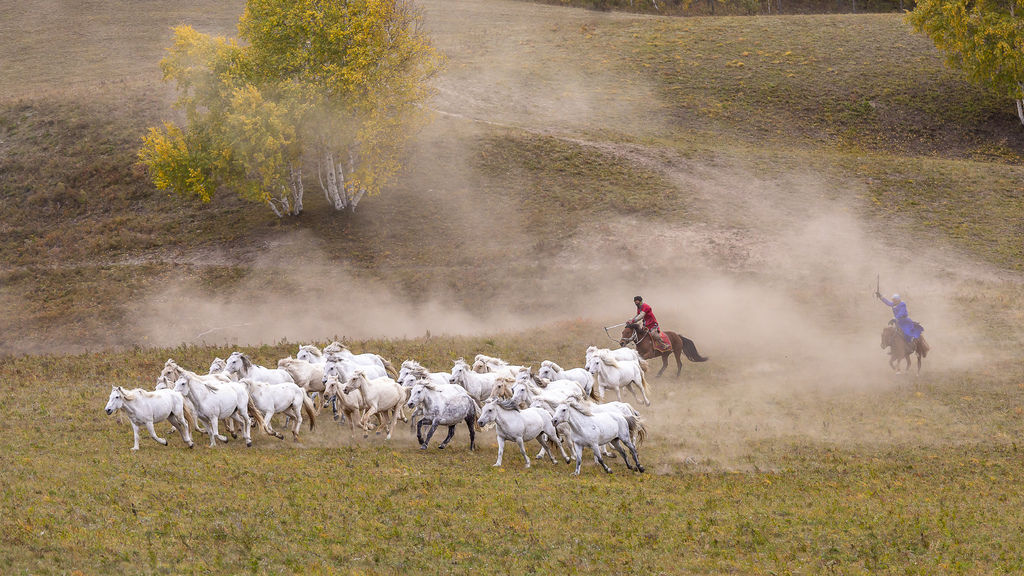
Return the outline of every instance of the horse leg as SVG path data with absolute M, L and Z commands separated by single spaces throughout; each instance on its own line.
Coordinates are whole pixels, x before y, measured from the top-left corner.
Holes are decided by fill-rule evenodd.
M 131 450 L 135 451 L 139 450 L 139 426 L 132 421 L 130 423 L 132 427 L 134 436 L 134 444 Z
M 470 450 L 473 451 L 475 450 L 475 431 L 474 424 L 475 426 L 476 417 L 475 412 L 468 416 L 465 421 L 469 430 L 470 440 Z
M 636 470 L 642 473 L 646 469 L 639 463 L 638 456 L 635 444 L 629 437 L 622 439 L 622 441 L 630 451 L 633 457 L 634 461 L 636 465 Z
M 682 371 L 683 364 L 681 360 L 681 345 L 679 349 L 674 349 L 673 351 L 677 366 L 677 371 L 676 378 L 678 379 L 681 374 L 681 369 Z
M 423 439 L 421 431 L 423 426 L 428 423 L 426 417 L 419 419 L 416 429 L 417 440 L 420 444 L 422 449 L 426 449 L 426 444 Z
M 650 407 L 651 403 L 647 396 L 646 391 L 646 387 L 643 381 L 643 377 L 636 385 L 640 388 L 644 403 Z M 635 397 L 635 391 L 634 394 Z
M 505 439 L 500 435 L 497 436 L 498 444 L 498 454 L 496 462 L 492 465 L 495 467 L 499 467 L 502 466 L 503 455 L 505 444 Z
M 633 466 L 631 465 L 629 460 L 617 437 L 610 442 L 615 449 L 622 458 L 628 469 L 633 470 Z
M 226 443 L 228 438 L 219 434 L 219 418 L 213 417 L 208 420 L 208 428 L 210 431 L 211 438 L 210 447 L 216 447 L 216 441 L 219 440 Z
M 574 443 L 573 449 L 576 462 L 576 466 L 575 471 L 571 474 L 574 476 L 579 476 L 581 468 L 582 462 L 583 444 Z
M 302 414 L 301 416 L 302 409 L 300 403 L 299 407 L 292 406 L 291 410 L 295 413 L 295 426 L 292 431 L 294 441 L 299 443 L 299 431 L 301 427 L 302 421 Z
M 455 431 L 455 425 L 449 425 L 448 428 L 448 432 L 446 437 L 438 447 L 438 449 L 444 449 L 450 441 L 454 435 Z
M 524 458 L 525 462 L 525 468 L 530 468 L 531 464 L 530 460 L 525 449 L 523 438 L 520 436 L 515 439 L 518 446 L 519 446 L 521 453 Z
M 269 435 L 273 436 L 279 439 L 283 439 L 283 435 L 272 428 L 272 422 L 271 424 L 272 417 L 276 414 L 272 409 L 267 411 L 264 417 L 265 425 L 265 433 Z M 288 424 L 286 419 L 285 427 L 287 428 Z
M 600 448 L 595 441 L 595 443 L 591 444 L 590 447 L 594 455 L 595 461 L 602 466 L 607 473 L 611 474 L 612 472 L 611 468 L 606 464 L 601 456 Z
M 421 449 L 425 449 L 429 446 L 429 441 L 436 430 L 439 424 L 436 419 L 431 422 L 431 425 L 425 438 L 421 446 Z
M 247 407 L 242 407 L 236 410 L 233 416 L 239 423 L 242 428 L 243 436 L 247 447 L 252 447 L 251 430 L 253 423 L 250 419 Z M 267 421 L 267 425 L 269 426 L 269 421 Z
M 390 421 L 387 426 L 387 432 L 385 440 L 390 440 L 393 431 L 397 423 L 399 412 L 400 414 L 400 407 L 397 406 L 392 409 Z
M 666 369 L 668 365 L 668 353 L 666 353 L 661 355 L 661 357 L 663 364 L 656 376 L 660 378 Z
M 361 427 L 364 431 L 364 439 L 368 437 L 368 433 L 370 429 L 369 424 L 369 418 L 373 415 L 377 413 L 376 407 L 371 406 L 362 417 L 360 422 Z
M 168 418 L 172 423 L 174 428 L 176 428 L 180 434 L 184 442 L 191 448 L 194 446 L 188 424 L 183 414 L 179 415 L 171 413 Z
M 152 421 L 146 422 L 146 427 L 148 431 L 152 438 L 162 445 L 167 446 L 167 440 L 158 436 L 155 430 L 154 425 Z

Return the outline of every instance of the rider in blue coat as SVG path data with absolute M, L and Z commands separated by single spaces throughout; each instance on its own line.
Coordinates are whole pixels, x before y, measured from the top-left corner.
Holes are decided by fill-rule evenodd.
M 915 339 L 920 337 L 923 331 L 921 325 L 911 320 L 909 317 L 906 303 L 902 301 L 899 294 L 893 294 L 891 301 L 883 297 L 880 293 L 876 291 L 875 295 L 881 301 L 892 309 L 894 320 L 905 340 L 911 345 Z

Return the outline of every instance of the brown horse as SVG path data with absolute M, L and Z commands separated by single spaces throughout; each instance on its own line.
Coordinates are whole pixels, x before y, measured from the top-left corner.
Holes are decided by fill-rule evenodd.
M 684 354 L 691 362 L 703 362 L 709 359 L 699 354 L 692 340 L 686 338 L 674 332 L 666 330 L 662 332 L 668 336 L 673 349 L 662 352 L 655 350 L 652 338 L 646 330 L 640 327 L 638 323 L 627 323 L 623 329 L 619 343 L 621 347 L 633 342 L 639 354 L 644 361 L 661 356 L 664 364 L 656 376 L 660 377 L 667 368 L 669 355 L 674 354 L 677 365 L 676 379 L 680 375 L 682 367 L 680 355 Z
M 881 349 L 889 348 L 890 365 L 896 372 L 900 371 L 899 365 L 902 360 L 906 360 L 906 370 L 909 371 L 911 362 L 910 355 L 917 353 L 917 373 L 920 374 L 922 358 L 926 357 L 930 348 L 922 336 L 917 338 L 913 343 L 908 343 L 895 327 L 890 325 L 883 329 L 881 337 Z

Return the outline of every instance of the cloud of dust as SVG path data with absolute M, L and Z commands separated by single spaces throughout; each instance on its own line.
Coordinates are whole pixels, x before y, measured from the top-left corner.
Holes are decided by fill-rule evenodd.
M 837 442 L 889 442 L 924 436 L 905 425 L 886 397 L 906 379 L 894 381 L 879 335 L 892 313 L 873 296 L 877 281 L 886 298 L 898 291 L 908 303 L 911 317 L 922 323 L 933 352 L 925 361 L 925 372 L 965 368 L 981 361 L 985 334 L 957 305 L 965 281 L 987 274 L 984 268 L 935 243 L 861 221 L 849 199 L 861 192 L 812 172 L 765 179 L 740 165 L 707 166 L 681 161 L 659 167 L 697 207 L 693 221 L 665 223 L 624 216 L 586 226 L 556 257 L 537 255 L 518 225 L 525 217 L 516 206 L 474 196 L 472 181 L 451 171 L 437 181 L 411 174 L 461 225 L 421 240 L 439 250 L 465 250 L 467 257 L 449 262 L 449 268 L 478 266 L 482 260 L 497 260 L 489 272 L 505 286 L 483 310 L 467 304 L 463 294 L 436 281 L 413 298 L 358 269 L 330 261 L 309 233 L 281 238 L 252 264 L 250 276 L 227 291 L 177 284 L 154 293 L 138 307 L 137 326 L 154 346 L 191 342 L 254 344 L 277 341 L 324 342 L 332 338 L 415 337 L 425 333 L 486 334 L 582 319 L 598 326 L 618 324 L 634 313 L 631 297 L 640 293 L 654 308 L 662 327 L 692 339 L 708 364 L 684 363 L 682 380 L 654 380 L 655 404 L 644 410 L 656 441 L 677 441 L 680 455 L 711 458 L 730 466 L 743 466 L 750 441 L 792 436 Z M 627 126 L 632 102 L 652 98 L 650 88 L 638 83 L 620 89 L 631 91 L 612 100 L 595 87 L 615 81 L 552 66 L 551 46 L 527 46 L 527 52 L 545 53 L 543 61 L 524 57 L 524 42 L 535 41 L 536 5 L 523 21 L 511 4 L 499 22 L 466 14 L 480 3 L 466 2 L 458 10 L 430 11 L 431 18 L 460 18 L 459 23 L 435 23 L 443 49 L 463 56 L 441 82 L 438 109 L 449 116 L 484 119 L 491 124 L 557 127 L 569 134 L 575 125 Z M 597 328 L 591 344 L 613 346 Z M 599 17 L 575 12 L 580 20 Z M 543 75 L 531 62 L 543 64 Z

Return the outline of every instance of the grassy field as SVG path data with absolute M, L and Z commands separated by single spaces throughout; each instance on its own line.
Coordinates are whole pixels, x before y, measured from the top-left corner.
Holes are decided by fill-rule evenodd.
M 74 573 L 406 573 L 615 572 L 789 574 L 826 573 L 978 574 L 1015 573 L 1024 554 L 1019 537 L 1021 404 L 1024 374 L 1017 362 L 995 364 L 983 373 L 951 371 L 919 378 L 878 375 L 882 383 L 840 394 L 821 388 L 796 394 L 779 387 L 747 417 L 734 363 L 687 367 L 684 381 L 656 380 L 652 408 L 643 409 L 652 437 L 639 453 L 649 472 L 638 476 L 613 460 L 614 475 L 607 476 L 587 459 L 581 478 L 571 478 L 569 465 L 538 461 L 527 471 L 511 446 L 502 469 L 491 468 L 495 454 L 493 431 L 479 433 L 480 450 L 468 452 L 465 428 L 458 431 L 450 450 L 421 453 L 404 425 L 391 440 L 354 438 L 324 413 L 299 446 L 260 435 L 249 450 L 238 440 L 211 450 L 200 440 L 192 451 L 168 433 L 168 448 L 144 438 L 140 452 L 130 453 L 130 428 L 101 413 L 110 385 L 141 386 L 154 378 L 166 356 L 193 367 L 231 349 L 188 348 L 9 359 L 0 363 L 5 423 L 0 452 L 4 464 L 0 569 L 7 574 Z M 439 370 L 451 356 L 500 351 L 515 362 L 547 357 L 570 364 L 591 326 L 578 325 L 531 336 L 359 342 L 360 349 L 387 350 L 392 359 L 418 357 Z M 783 408 L 791 421 L 815 421 L 816 433 L 794 433 L 768 413 Z M 294 352 L 295 345 L 282 344 L 247 350 L 263 363 Z M 736 409 L 710 424 L 698 406 L 723 401 Z
M 243 3 L 200 0 L 142 10 L 133 2 L 19 3 L 0 8 L 0 412 L 5 419 L 0 440 L 0 574 L 471 573 L 1014 574 L 1024 562 L 1020 514 L 1024 317 L 1024 189 L 1021 184 L 1024 137 L 1011 105 L 965 83 L 897 14 L 672 19 L 495 0 L 425 1 L 426 26 L 448 58 L 429 128 L 416 139 L 402 175 L 385 194 L 365 200 L 355 214 L 334 214 L 310 181 L 304 215 L 284 220 L 224 193 L 205 206 L 155 192 L 134 157 L 146 127 L 175 116 L 157 66 L 174 24 L 187 22 L 206 32 L 232 35 Z M 404 426 L 390 442 L 355 437 L 324 413 L 299 445 L 266 437 L 188 450 L 175 435 L 164 448 L 147 438 L 133 455 L 129 426 L 102 412 L 111 385 L 150 388 L 167 357 L 197 371 L 238 348 L 268 366 L 307 343 L 336 337 L 399 362 L 412 357 L 439 371 L 479 352 L 533 365 L 544 359 L 580 366 L 585 346 L 609 343 L 600 326 L 622 321 L 633 293 L 647 294 L 665 328 L 683 330 L 712 361 L 684 366 L 683 378 L 654 380 L 652 406 L 641 408 L 651 435 L 639 454 L 648 472 L 603 474 L 587 455 L 579 479 L 566 464 L 535 461 L 528 471 L 511 445 L 499 470 L 492 430 L 479 433 L 480 449 L 470 453 L 464 428 L 446 451 L 421 452 Z M 883 291 L 903 290 L 934 348 L 920 377 L 891 373 L 877 339 L 889 312 L 870 298 L 880 275 Z

